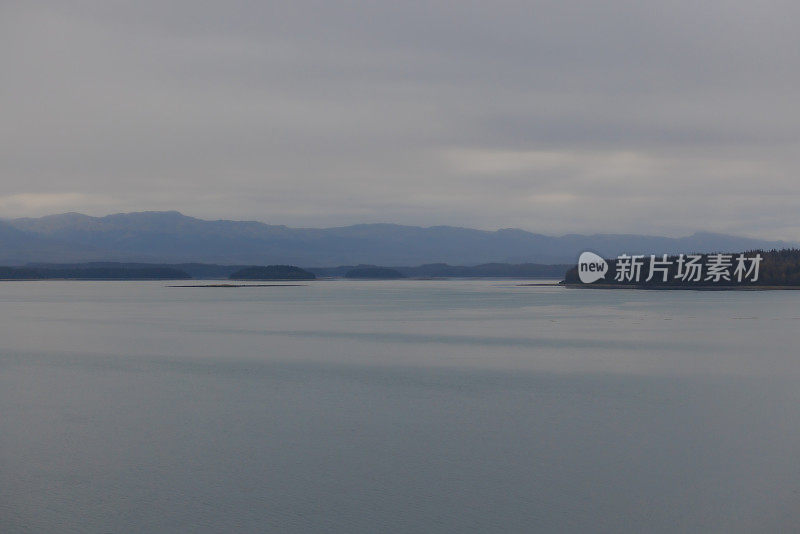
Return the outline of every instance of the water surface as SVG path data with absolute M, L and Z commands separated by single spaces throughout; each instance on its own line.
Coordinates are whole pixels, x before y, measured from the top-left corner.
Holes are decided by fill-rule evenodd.
M 162 282 L 0 282 L 0 532 L 532 532 L 739 532 L 800 530 L 800 362 L 800 292 L 664 292 L 523 287 L 507 281 L 400 281 L 316 281 L 300 287 L 218 288 L 169 288 Z

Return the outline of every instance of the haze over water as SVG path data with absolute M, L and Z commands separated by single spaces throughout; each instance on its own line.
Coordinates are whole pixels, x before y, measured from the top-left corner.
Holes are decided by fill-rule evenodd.
M 316 281 L 301 287 L 173 288 L 162 282 L 0 282 L 0 531 L 5 532 L 448 532 L 767 532 L 800 530 L 800 358 L 797 354 L 800 293 L 789 291 L 727 292 L 591 290 L 522 286 L 510 281 L 399 281 L 383 282 Z

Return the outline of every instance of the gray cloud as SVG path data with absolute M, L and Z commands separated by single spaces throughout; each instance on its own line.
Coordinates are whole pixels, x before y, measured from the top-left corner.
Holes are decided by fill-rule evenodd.
M 71 210 L 100 214 L 122 210 L 175 209 L 200 217 L 252 218 L 274 223 L 309 226 L 384 221 L 418 224 L 452 224 L 488 228 L 515 226 L 546 233 L 609 231 L 678 235 L 697 230 L 725 231 L 771 238 L 798 239 L 800 107 L 798 101 L 800 40 L 793 26 L 800 12 L 796 2 L 711 1 L 705 2 L 187 2 L 5 2 L 0 8 L 0 59 L 5 68 L 0 96 L 4 117 L 0 127 L 0 216 L 34 215 Z

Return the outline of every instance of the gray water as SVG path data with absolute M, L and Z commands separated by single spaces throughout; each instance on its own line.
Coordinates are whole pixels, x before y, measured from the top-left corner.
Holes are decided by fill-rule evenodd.
M 301 287 L 221 288 L 171 288 L 160 282 L 0 282 L 0 531 L 5 532 L 681 532 L 771 532 L 800 530 L 800 292 L 660 292 L 524 287 L 503 281 L 400 281 L 384 282 L 320 281 Z

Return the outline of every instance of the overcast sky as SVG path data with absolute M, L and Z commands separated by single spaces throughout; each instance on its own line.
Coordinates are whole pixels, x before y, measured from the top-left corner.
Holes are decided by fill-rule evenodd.
M 800 240 L 800 2 L 715 1 L 466 2 L 218 1 L 45 2 L 2 0 L 0 7 L 0 110 L 0 218 L 75 211 L 98 215 L 122 211 L 175 209 L 202 218 L 252 219 L 295 226 L 329 226 L 365 222 L 394 222 L 419 225 L 447 224 L 492 229 L 511 226 L 549 234 L 615 232 L 684 235 L 698 230 Z

